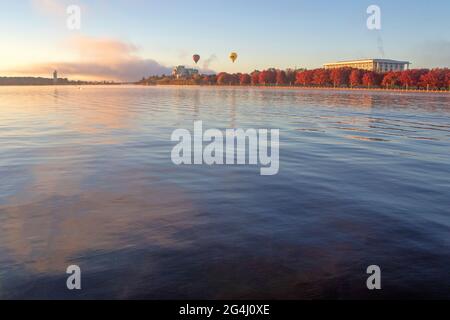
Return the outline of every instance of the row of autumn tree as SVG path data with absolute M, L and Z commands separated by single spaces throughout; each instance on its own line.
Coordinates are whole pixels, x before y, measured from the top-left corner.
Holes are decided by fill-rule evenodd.
M 379 73 L 364 70 L 349 68 L 327 69 L 324 68 L 311 70 L 300 70 L 296 71 L 290 70 L 284 71 L 282 70 L 270 69 L 262 71 L 255 71 L 250 74 L 231 74 L 223 72 L 216 75 L 209 75 L 199 76 L 195 79 L 197 84 L 240 85 L 278 85 L 280 86 L 289 85 L 327 87 L 349 87 L 353 88 L 362 87 L 376 87 L 391 88 L 449 90 L 450 88 L 450 69 L 415 69 L 395 72 Z

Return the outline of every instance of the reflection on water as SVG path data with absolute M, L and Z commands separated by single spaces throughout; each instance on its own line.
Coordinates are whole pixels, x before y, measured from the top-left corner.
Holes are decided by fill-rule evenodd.
M 2 87 L 0 93 L 0 298 L 295 298 L 450 297 L 450 196 L 450 97 L 446 95 L 362 92 L 176 87 L 143 88 L 139 87 L 36 87 L 29 88 Z M 175 128 L 192 128 L 194 120 L 202 120 L 207 128 L 277 128 L 281 130 L 279 176 L 261 177 L 256 167 L 174 167 L 170 160 L 170 135 Z M 383 273 L 383 291 L 377 293 L 367 292 L 365 268 L 372 264 L 380 265 Z M 66 267 L 71 264 L 81 265 L 83 291 L 71 292 L 65 289 Z

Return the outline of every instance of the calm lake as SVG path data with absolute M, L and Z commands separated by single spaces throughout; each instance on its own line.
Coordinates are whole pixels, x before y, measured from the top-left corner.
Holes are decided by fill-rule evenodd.
M 270 299 L 381 298 L 450 298 L 450 95 L 405 93 L 203 87 L 100 87 L 0 87 L 0 298 L 82 299 L 87 298 L 144 299 Z M 176 128 L 192 129 L 196 120 L 202 120 L 205 128 L 263 128 L 280 130 L 280 166 L 278 176 L 260 176 L 258 166 L 175 166 L 169 157 L 175 144 L 169 139 Z M 69 291 L 66 287 L 66 267 L 77 264 L 82 269 L 82 291 Z M 382 291 L 368 291 L 366 268 L 371 265 L 379 265 L 382 272 Z

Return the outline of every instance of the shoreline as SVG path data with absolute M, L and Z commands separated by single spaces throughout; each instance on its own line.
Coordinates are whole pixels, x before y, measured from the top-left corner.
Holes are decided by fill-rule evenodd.
M 333 87 L 319 87 L 297 86 L 263 86 L 241 85 L 183 85 L 175 84 L 153 85 L 148 85 L 136 84 L 137 86 L 150 87 L 207 87 L 230 88 L 243 88 L 272 89 L 276 89 L 281 90 L 285 89 L 290 90 L 301 90 L 334 91 L 354 91 L 363 92 L 367 91 L 378 92 L 397 92 L 414 93 L 437 94 L 449 94 L 450 90 L 431 90 L 409 89 L 395 89 L 373 88 L 355 88 Z
M 98 84 L 55 84 L 57 85 L 51 84 L 0 84 L 0 87 L 63 87 L 78 86 L 76 87 L 85 86 L 112 86 L 127 85 L 118 83 L 114 84 L 108 84 L 100 83 Z
M 0 85 L 0 87 L 56 87 L 102 87 L 100 86 L 109 87 L 131 86 L 142 87 L 196 87 L 219 88 L 251 89 L 282 90 L 305 90 L 328 91 L 345 91 L 368 92 L 385 92 L 408 93 L 435 94 L 449 94 L 450 90 L 431 90 L 409 89 L 396 89 L 374 88 L 356 88 L 334 87 L 325 87 L 303 86 L 269 86 L 237 85 L 222 85 L 180 84 L 147 85 L 136 83 L 126 83 L 104 84 L 101 83 L 97 84 L 69 84 L 53 85 L 41 84 L 19 85 L 12 84 L 10 85 Z

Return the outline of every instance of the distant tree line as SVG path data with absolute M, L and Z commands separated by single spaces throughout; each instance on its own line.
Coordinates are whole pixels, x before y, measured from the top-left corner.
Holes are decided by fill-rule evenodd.
M 51 85 L 55 84 L 53 78 L 33 77 L 0 77 L 0 86 L 30 86 L 37 85 L 35 86 Z M 88 81 L 72 81 L 65 78 L 58 78 L 56 85 L 88 85 L 111 84 L 116 84 L 111 81 L 94 81 L 96 82 Z
M 287 70 L 269 69 L 261 71 L 256 70 L 250 74 L 244 73 L 239 73 L 231 74 L 224 72 L 214 75 L 196 75 L 190 78 L 182 79 L 176 79 L 169 76 L 165 76 L 145 78 L 140 81 L 139 84 L 156 85 L 170 84 L 181 85 L 230 85 L 253 86 L 293 86 L 316 87 L 353 88 L 375 88 L 398 89 L 407 89 L 450 90 L 450 69 L 446 68 L 426 69 L 414 69 L 402 71 L 393 71 L 385 73 L 380 73 L 364 70 L 344 67 L 336 69 L 326 69 L 322 68 L 311 70 L 302 69 L 300 70 Z
M 0 77 L 0 85 L 52 85 L 54 84 L 54 80 L 49 78 L 35 77 Z M 69 81 L 66 79 L 58 79 L 58 83 L 61 84 L 68 84 Z

